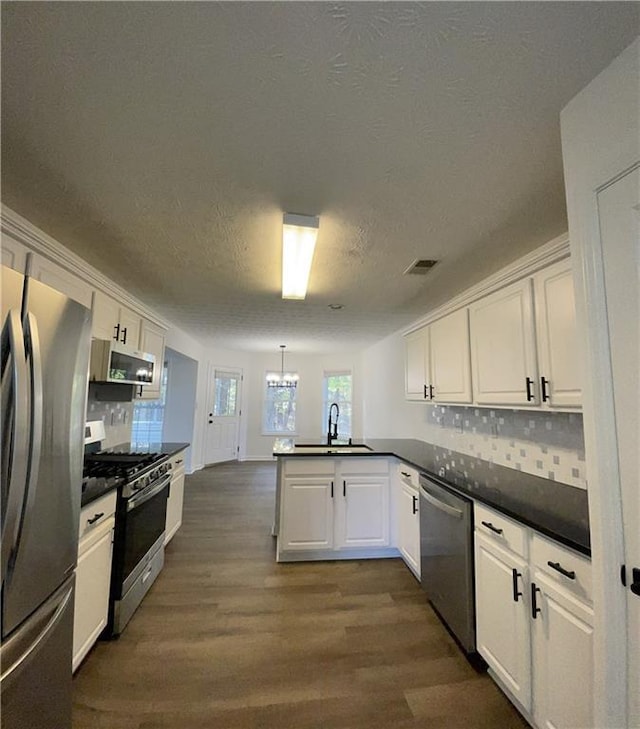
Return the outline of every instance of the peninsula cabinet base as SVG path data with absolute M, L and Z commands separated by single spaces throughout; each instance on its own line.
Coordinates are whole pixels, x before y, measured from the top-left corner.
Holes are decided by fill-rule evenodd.
M 398 558 L 402 556 L 400 552 L 397 548 L 361 548 L 363 549 L 343 550 L 311 550 L 303 551 L 285 550 L 277 552 L 276 561 L 280 563 L 291 562 L 324 561 L 353 560 L 391 558 Z

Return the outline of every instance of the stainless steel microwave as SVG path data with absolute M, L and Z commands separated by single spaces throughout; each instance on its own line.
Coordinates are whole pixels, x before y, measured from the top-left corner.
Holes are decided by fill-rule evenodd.
M 155 355 L 139 351 L 134 348 L 112 340 L 100 340 L 94 339 L 91 344 L 90 381 L 140 385 L 152 384 L 155 365 Z

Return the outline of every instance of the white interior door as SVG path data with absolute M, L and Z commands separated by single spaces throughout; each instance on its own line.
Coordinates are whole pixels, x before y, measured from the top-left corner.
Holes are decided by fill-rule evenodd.
M 637 168 L 597 194 L 602 245 L 610 342 L 618 460 L 621 493 L 625 559 L 628 585 L 633 582 L 633 568 L 637 570 L 637 589 L 640 593 L 640 459 L 638 455 L 640 444 L 640 295 L 640 169 Z M 629 727 L 640 726 L 640 594 L 627 589 L 627 600 L 629 681 L 628 685 Z
M 239 430 L 242 376 L 242 370 L 214 368 L 210 379 L 206 427 L 205 454 L 205 465 L 237 459 L 239 448 Z

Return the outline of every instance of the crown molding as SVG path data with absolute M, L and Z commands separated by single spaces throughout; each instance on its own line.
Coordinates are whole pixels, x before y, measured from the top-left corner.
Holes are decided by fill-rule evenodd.
M 529 253 L 478 283 L 462 292 L 444 304 L 431 311 L 402 330 L 403 335 L 409 334 L 510 284 L 529 276 L 546 267 L 569 256 L 570 250 L 568 233 L 564 233 Z
M 0 214 L 0 231 L 35 252 L 43 256 L 61 267 L 71 274 L 80 277 L 89 285 L 139 313 L 154 323 L 166 329 L 171 328 L 171 323 L 161 317 L 146 305 L 70 250 L 26 219 L 2 203 Z

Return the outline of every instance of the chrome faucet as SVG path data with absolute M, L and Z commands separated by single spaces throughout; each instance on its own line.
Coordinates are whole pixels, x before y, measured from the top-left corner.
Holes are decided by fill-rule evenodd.
M 338 404 L 334 402 L 330 405 L 329 412 L 328 422 L 327 443 L 330 447 L 334 440 L 337 440 L 338 436 L 338 428 L 339 408 Z M 335 421 L 332 420 L 332 416 L 334 407 L 335 409 Z M 333 431 L 331 430 L 333 425 Z

